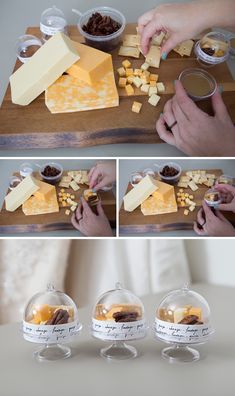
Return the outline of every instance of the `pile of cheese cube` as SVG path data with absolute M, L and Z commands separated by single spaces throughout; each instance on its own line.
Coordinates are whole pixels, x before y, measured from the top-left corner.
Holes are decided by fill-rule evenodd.
M 196 206 L 196 202 L 193 201 L 194 197 L 194 196 L 188 193 L 184 193 L 184 190 L 181 188 L 177 194 L 177 201 L 178 207 L 187 207 L 189 208 L 184 210 L 184 215 L 188 215 L 190 210 L 191 213 L 192 212 L 195 210 Z
M 78 203 L 74 201 L 75 197 L 75 195 L 68 193 L 65 192 L 65 189 L 61 189 L 59 193 L 58 194 L 58 200 L 60 204 L 62 207 L 66 207 L 70 206 L 70 209 L 66 209 L 65 213 L 67 216 L 70 215 L 71 211 L 73 212 L 76 210 Z
M 117 72 L 119 76 L 119 80 L 118 84 L 120 88 L 124 88 L 128 96 L 131 96 L 135 94 L 135 88 L 140 89 L 145 94 L 149 96 L 148 103 L 156 107 L 160 99 L 159 93 L 163 93 L 165 91 L 165 87 L 163 83 L 158 81 L 158 74 L 150 73 L 148 70 L 150 66 L 146 61 L 141 65 L 140 69 L 133 69 L 130 61 L 126 59 L 122 63 L 122 67 L 118 68 Z M 142 103 L 138 102 L 134 102 L 132 107 L 132 111 L 138 113 L 141 111 Z
M 193 191 L 195 191 L 199 188 L 198 185 L 204 185 L 210 188 L 215 184 L 216 175 L 207 173 L 205 170 L 194 170 L 192 171 L 187 171 L 185 176 L 181 176 L 179 181 L 178 183 L 178 187 L 183 188 L 189 188 Z

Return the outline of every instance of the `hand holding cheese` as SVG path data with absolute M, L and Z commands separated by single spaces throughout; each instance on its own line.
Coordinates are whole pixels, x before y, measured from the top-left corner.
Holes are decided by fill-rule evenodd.
M 175 96 L 166 103 L 164 109 L 163 114 L 157 122 L 156 127 L 160 137 L 167 143 L 175 146 L 180 150 L 190 156 L 235 156 L 235 128 L 227 111 L 226 107 L 218 90 L 212 97 L 212 104 L 214 111 L 214 116 L 210 116 L 198 108 L 196 104 L 188 97 L 180 81 L 175 81 Z M 170 126 L 176 121 L 178 122 L 172 127 L 171 132 L 167 129 L 165 123 Z
M 235 236 L 235 229 L 231 223 L 222 215 L 222 213 L 216 210 L 215 213 L 212 210 L 204 201 L 203 206 L 199 211 L 197 215 L 197 222 L 194 223 L 194 230 L 198 235 L 205 236 L 216 236 L 228 237 Z
M 91 169 L 88 176 L 89 178 L 89 186 L 91 189 L 95 189 L 95 191 L 97 191 L 102 188 L 107 186 L 110 185 L 116 181 L 116 162 L 112 160 L 111 161 L 99 162 Z
M 166 59 L 168 53 L 183 41 L 194 37 L 204 30 L 213 26 L 227 27 L 235 25 L 235 5 L 234 0 L 197 0 L 184 4 L 169 4 L 161 5 L 141 16 L 138 21 L 138 25 L 141 36 L 141 45 L 143 53 L 146 54 L 148 50 L 150 40 L 156 32 L 159 32 L 163 31 L 168 33 L 168 38 L 162 47 L 162 58 Z
M 13 103 L 21 105 L 27 105 L 29 104 L 42 93 L 52 84 L 72 65 L 79 59 L 78 53 L 72 41 L 67 36 L 62 33 L 58 33 L 50 39 L 31 57 L 29 61 L 21 66 L 10 78 L 12 98 Z
M 71 221 L 74 227 L 83 234 L 87 236 L 102 237 L 109 237 L 113 236 L 111 227 L 102 207 L 101 202 L 98 203 L 96 207 L 97 211 L 97 215 L 93 212 L 88 203 L 82 197 L 82 204 L 78 206 L 77 210 L 73 215 Z

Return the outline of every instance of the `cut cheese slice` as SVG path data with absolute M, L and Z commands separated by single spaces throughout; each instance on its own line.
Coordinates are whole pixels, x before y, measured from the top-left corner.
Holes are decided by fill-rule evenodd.
M 80 59 L 70 67 L 67 71 L 68 74 L 90 85 L 94 84 L 101 80 L 107 73 L 113 71 L 112 59 L 111 55 L 80 43 L 74 42 L 73 43 L 80 56 Z
M 43 214 L 54 213 L 59 212 L 59 207 L 55 187 L 53 187 L 53 192 L 51 192 L 50 196 L 45 200 L 41 200 L 40 198 L 33 196 L 28 199 L 22 206 L 23 213 L 28 216 L 29 215 L 38 215 Z
M 170 196 L 168 196 L 168 198 L 163 200 L 159 198 L 158 189 L 157 191 L 153 193 L 150 197 L 141 204 L 141 210 L 144 215 L 155 215 L 162 214 L 173 213 L 178 211 L 174 190 L 172 191 Z
M 158 190 L 154 193 L 154 196 L 161 201 L 162 201 L 166 202 L 173 194 L 174 196 L 174 188 L 173 186 L 163 182 L 159 181 L 157 181 Z
M 46 100 L 46 105 L 51 113 L 61 113 L 81 111 L 114 107 L 119 106 L 119 97 L 116 86 L 113 72 L 108 72 L 99 82 L 92 86 L 91 86 L 69 75 L 62 75 L 52 86 L 47 89 L 45 98 Z
M 12 212 L 16 210 L 18 208 L 33 194 L 39 189 L 38 182 L 38 181 L 34 179 L 31 175 L 28 175 L 25 179 L 12 190 L 5 198 L 5 202 L 6 210 Z
M 54 82 L 74 63 L 79 59 L 78 53 L 72 41 L 65 35 L 59 32 L 51 38 L 24 64 L 10 77 L 12 101 L 13 103 L 21 105 L 27 105 L 30 103 L 49 87 Z
M 39 199 L 46 201 L 50 196 L 52 192 L 54 192 L 55 187 L 49 184 L 38 180 L 37 183 L 39 187 L 39 191 L 38 189 L 33 195 Z
M 124 201 L 124 209 L 129 212 L 131 212 L 137 208 L 140 205 L 152 194 L 158 189 L 157 182 L 157 180 L 153 179 L 150 175 L 146 175 L 136 186 L 125 195 L 123 199 Z
M 159 68 L 160 64 L 161 56 L 161 49 L 159 46 L 153 45 L 151 45 L 149 51 L 146 56 L 146 62 L 152 67 Z

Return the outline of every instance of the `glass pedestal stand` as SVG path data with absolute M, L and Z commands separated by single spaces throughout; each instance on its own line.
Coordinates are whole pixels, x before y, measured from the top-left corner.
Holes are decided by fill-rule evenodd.
M 69 358 L 71 355 L 71 349 L 67 346 L 59 344 L 46 344 L 37 351 L 34 354 L 35 358 L 40 361 L 52 361 Z
M 103 357 L 107 359 L 114 360 L 122 360 L 135 358 L 137 355 L 137 351 L 135 347 L 128 345 L 122 341 L 114 341 L 111 345 L 105 348 L 101 349 L 100 354 Z
M 187 345 L 183 345 L 175 344 L 171 346 L 163 349 L 161 353 L 163 358 L 167 360 L 171 363 L 187 363 L 194 362 L 200 359 L 200 354 L 196 349 L 192 348 Z

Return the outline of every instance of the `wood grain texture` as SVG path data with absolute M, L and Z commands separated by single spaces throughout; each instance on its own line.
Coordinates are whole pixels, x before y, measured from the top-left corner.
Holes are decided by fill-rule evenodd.
M 120 106 L 115 108 L 63 114 L 51 114 L 45 105 L 44 93 L 28 106 L 24 107 L 15 105 L 11 101 L 10 87 L 8 86 L 0 111 L 0 149 L 62 148 L 86 147 L 106 144 L 125 143 L 158 143 L 162 142 L 155 129 L 156 121 L 163 109 L 164 105 L 174 92 L 173 83 L 183 69 L 199 66 L 193 54 L 188 58 L 181 58 L 176 52 L 171 52 L 167 60 L 161 63 L 160 69 L 152 69 L 152 71 L 159 74 L 159 79 L 165 83 L 167 88 L 156 108 L 147 103 L 147 98 L 140 90 L 136 90 L 135 97 L 127 97 L 124 89 L 119 89 L 120 99 Z M 223 87 L 223 98 L 234 123 L 235 121 L 235 83 L 226 64 L 225 63 L 211 68 L 210 72 Z M 114 69 L 120 67 L 123 57 L 118 56 L 118 48 L 112 52 Z M 132 104 L 134 99 L 143 103 L 142 111 L 139 115 L 131 111 Z M 70 26 L 69 35 L 74 40 L 82 42 L 76 26 Z M 207 100 L 199 103 L 199 107 L 212 115 L 211 101 Z M 40 37 L 39 28 L 33 27 L 27 29 L 27 33 L 36 35 Z M 139 60 L 132 60 L 133 66 L 138 68 L 145 59 L 141 56 Z M 134 33 L 136 24 L 129 24 L 126 29 L 126 33 Z M 17 60 L 14 71 L 22 64 Z
M 183 213 L 186 208 L 178 208 L 178 212 L 174 213 L 149 216 L 144 216 L 141 211 L 140 206 L 132 212 L 128 212 L 124 210 L 123 201 L 119 214 L 119 232 L 126 235 L 131 234 L 158 232 L 182 230 L 189 230 L 193 229 L 193 223 L 197 217 L 197 213 L 200 208 L 205 193 L 208 189 L 208 187 L 198 185 L 199 189 L 194 192 L 189 188 L 184 190 L 185 194 L 187 192 L 194 197 L 193 201 L 196 202 L 196 208 L 193 212 L 189 212 L 187 217 Z M 231 212 L 225 213 L 223 213 L 230 222 L 235 225 L 235 214 Z M 208 173 L 218 176 L 224 173 L 219 169 L 209 169 Z M 133 188 L 129 182 L 126 193 Z M 175 186 L 175 192 L 177 193 L 180 189 Z M 186 171 L 181 173 L 184 175 Z
M 70 220 L 72 215 L 65 215 L 65 210 L 70 208 L 60 207 L 59 213 L 54 213 L 39 215 L 25 216 L 21 207 L 13 212 L 6 211 L 4 203 L 0 212 L 0 213 L 0 233 L 5 234 L 11 233 L 38 232 L 65 230 L 74 229 Z M 105 192 L 100 191 L 99 194 L 102 202 L 102 206 L 112 228 L 116 228 L 116 200 L 112 190 Z M 75 201 L 78 202 L 83 193 L 84 189 L 89 188 L 84 185 L 80 185 L 80 189 L 76 193 L 70 188 L 64 190 L 67 192 L 75 195 Z M 57 194 L 62 189 L 57 185 L 56 185 Z M 63 175 L 68 174 L 66 170 Z M 37 174 L 33 175 L 38 178 Z

